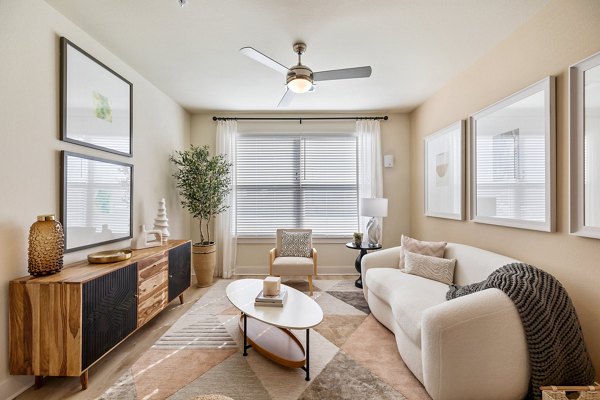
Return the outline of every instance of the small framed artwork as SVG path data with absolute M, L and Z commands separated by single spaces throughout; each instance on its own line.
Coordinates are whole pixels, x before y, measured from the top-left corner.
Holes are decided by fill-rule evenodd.
M 570 232 L 575 235 L 593 238 L 600 238 L 600 52 L 570 67 L 569 73 L 570 85 L 570 201 Z
M 550 232 L 555 230 L 554 202 L 555 190 L 555 77 L 548 77 L 506 98 L 471 116 L 471 218 L 475 222 Z
M 424 189 L 425 215 L 427 216 L 459 220 L 464 220 L 464 168 L 465 164 L 464 149 L 465 121 L 461 120 L 428 136 L 424 140 L 424 157 L 425 163 L 424 168 L 425 176 Z
M 114 153 L 132 157 L 132 115 L 133 85 L 108 67 L 62 36 L 60 40 L 61 56 L 61 140 Z
M 133 165 L 86 155 L 63 151 L 62 158 L 61 200 L 62 220 L 65 237 L 65 252 L 69 252 L 127 239 L 132 237 L 132 204 L 133 182 Z

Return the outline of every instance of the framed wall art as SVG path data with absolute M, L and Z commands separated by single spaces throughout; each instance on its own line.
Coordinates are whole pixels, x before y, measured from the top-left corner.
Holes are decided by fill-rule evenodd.
M 65 252 L 70 252 L 103 244 L 127 239 L 132 237 L 132 204 L 133 182 L 133 165 L 129 164 L 85 155 L 62 151 L 61 214 L 65 237 Z
M 600 238 L 600 52 L 572 66 L 569 71 L 570 87 L 570 219 L 570 232 L 575 235 L 594 238 Z
M 551 232 L 555 229 L 554 221 L 555 171 L 555 77 L 548 77 L 510 96 L 471 116 L 471 219 L 476 222 Z
M 426 216 L 460 220 L 464 220 L 464 167 L 465 163 L 464 150 L 465 121 L 461 120 L 424 138 L 424 207 Z
M 133 85 L 108 67 L 62 36 L 60 40 L 61 52 L 61 140 L 110 152 L 131 157 L 132 153 L 132 117 Z

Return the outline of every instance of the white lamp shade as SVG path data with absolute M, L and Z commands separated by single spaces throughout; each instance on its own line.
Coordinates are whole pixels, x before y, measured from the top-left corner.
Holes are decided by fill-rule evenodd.
M 388 203 L 388 198 L 361 198 L 361 216 L 378 217 L 387 217 Z

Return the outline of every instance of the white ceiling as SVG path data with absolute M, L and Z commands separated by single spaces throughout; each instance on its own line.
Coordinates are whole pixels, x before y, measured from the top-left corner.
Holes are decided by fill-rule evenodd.
M 296 58 L 291 45 L 300 39 L 309 46 L 302 62 L 315 71 L 371 65 L 373 72 L 371 78 L 317 83 L 316 92 L 297 96 L 285 111 L 340 111 L 361 110 L 410 111 L 496 45 L 547 4 L 548 0 L 227 0 L 191 0 L 182 9 L 175 0 L 45 0 L 74 22 L 189 111 L 273 111 L 284 92 L 284 76 L 240 54 L 240 47 L 251 46 L 287 66 L 295 65 Z

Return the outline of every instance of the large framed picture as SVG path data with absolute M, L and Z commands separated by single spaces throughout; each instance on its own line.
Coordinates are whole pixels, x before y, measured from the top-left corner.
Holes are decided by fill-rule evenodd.
M 424 140 L 424 166 L 425 178 L 424 187 L 425 215 L 435 217 L 459 220 L 464 220 L 464 165 L 465 161 L 464 152 L 465 120 L 461 120 L 428 136 Z
M 121 76 L 62 36 L 60 40 L 61 50 L 61 140 L 114 153 L 132 157 L 132 115 L 133 85 Z
M 593 238 L 600 238 L 600 52 L 570 67 L 569 73 L 570 85 L 570 232 L 575 235 Z
M 555 77 L 548 77 L 500 101 L 470 117 L 471 129 L 471 219 L 476 222 L 550 232 L 555 230 L 555 210 L 554 206 L 555 186 Z
M 132 204 L 133 182 L 133 165 L 70 152 L 62 151 L 61 209 L 62 213 L 61 217 L 65 235 L 65 252 L 70 252 L 103 244 L 127 239 L 132 237 Z

